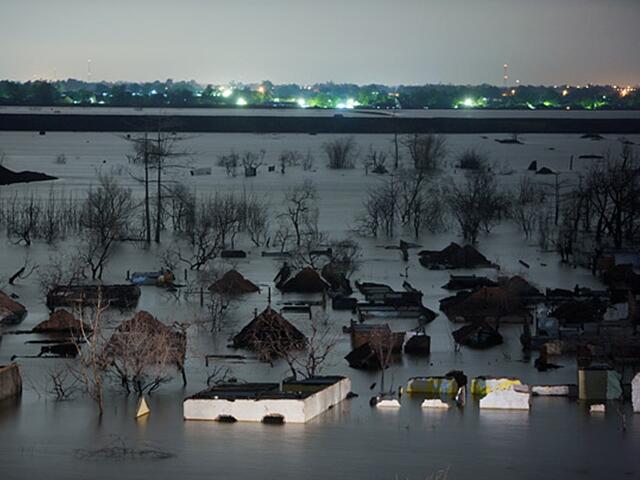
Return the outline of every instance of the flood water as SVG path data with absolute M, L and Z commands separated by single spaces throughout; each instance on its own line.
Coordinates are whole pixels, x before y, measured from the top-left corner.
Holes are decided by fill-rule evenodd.
M 182 398 L 205 388 L 207 375 L 214 369 L 204 365 L 204 354 L 237 353 L 227 348 L 228 339 L 252 318 L 254 309 L 263 309 L 278 266 L 276 260 L 260 257 L 260 250 L 243 241 L 237 246 L 248 250 L 249 256 L 232 265 L 264 290 L 248 296 L 231 314 L 222 332 L 214 334 L 203 328 L 190 328 L 186 390 L 177 379 L 161 388 L 148 399 L 151 414 L 140 421 L 134 420 L 136 398 L 124 396 L 114 385 L 108 389 L 105 416 L 99 421 L 95 405 L 85 397 L 57 403 L 48 392 L 48 372 L 66 361 L 37 358 L 19 359 L 26 388 L 20 401 L 0 403 L 0 479 L 43 478 L 301 478 L 424 479 L 439 471 L 448 470 L 448 479 L 522 479 L 640 478 L 640 415 L 633 415 L 630 404 L 609 403 L 605 415 L 590 415 L 586 404 L 562 398 L 534 398 L 530 412 L 479 411 L 477 401 L 469 396 L 464 410 L 422 411 L 422 396 L 402 396 L 400 410 L 382 411 L 369 407 L 369 397 L 379 390 L 380 374 L 351 370 L 343 358 L 350 350 L 349 336 L 340 331 L 350 320 L 349 312 L 326 312 L 338 342 L 323 373 L 348 375 L 358 395 L 304 425 L 225 424 L 213 422 L 185 422 L 182 417 Z M 173 174 L 202 195 L 216 191 L 250 191 L 269 202 L 276 215 L 285 189 L 309 177 L 317 184 L 320 195 L 320 229 L 339 239 L 347 235 L 369 186 L 379 181 L 360 167 L 352 171 L 328 171 L 320 147 L 331 135 L 291 135 L 203 134 L 185 140 L 194 167 L 213 166 L 213 176 L 192 177 L 182 170 Z M 111 173 L 140 193 L 140 188 L 127 172 L 129 144 L 114 134 L 48 133 L 44 136 L 28 133 L 0 132 L 0 149 L 6 153 L 5 165 L 11 169 L 40 171 L 59 177 L 53 188 L 79 197 L 96 179 L 97 172 Z M 564 368 L 542 374 L 533 368 L 533 359 L 524 358 L 519 344 L 520 327 L 502 327 L 505 343 L 488 351 L 454 350 L 451 332 L 458 327 L 441 314 L 425 329 L 432 339 L 432 353 L 426 360 L 407 356 L 387 370 L 384 381 L 396 388 L 415 375 L 442 375 L 455 367 L 469 375 L 513 375 L 530 384 L 578 383 L 574 358 L 556 359 Z M 615 135 L 597 143 L 569 135 L 522 135 L 523 145 L 503 145 L 477 135 L 449 135 L 450 159 L 444 178 L 460 175 L 453 167 L 454 155 L 474 145 L 488 154 L 498 167 L 515 171 L 499 178 L 507 185 L 518 181 L 531 161 L 559 170 L 562 178 L 575 183 L 590 161 L 577 158 L 619 148 Z M 520 274 L 539 287 L 601 286 L 587 270 L 561 265 L 556 254 L 539 252 L 534 241 L 526 242 L 514 224 L 504 224 L 479 239 L 478 249 L 501 266 L 501 274 Z M 394 241 L 362 239 L 363 263 L 352 279 L 387 283 L 398 289 L 406 278 L 425 294 L 424 304 L 438 312 L 438 300 L 451 294 L 440 287 L 448 281 L 449 272 L 424 270 L 413 253 L 407 271 L 397 251 L 379 248 Z M 295 149 L 316 154 L 315 172 L 293 167 L 284 175 L 261 168 L 256 178 L 228 177 L 215 164 L 217 154 L 265 148 L 267 164 L 275 164 L 281 150 Z M 22 264 L 26 249 L 0 237 L 0 276 L 4 290 L 18 294 L 30 313 L 19 328 L 27 330 L 48 317 L 35 275 L 8 289 L 4 281 Z M 127 270 L 152 270 L 161 266 L 158 254 L 172 239 L 167 233 L 161 246 L 145 250 L 132 244 L 120 245 L 105 273 L 106 282 L 123 282 Z M 204 314 L 196 301 L 178 301 L 152 287 L 145 287 L 138 306 L 168 323 L 174 320 L 188 321 Z M 250 360 L 245 363 L 219 362 L 235 376 L 246 381 L 277 381 L 289 374 L 283 362 L 272 367 Z M 34 355 L 38 346 L 24 343 L 38 336 L 4 335 L 0 344 L 0 365 L 9 362 L 12 355 Z M 74 247 L 73 240 L 51 247 L 36 244 L 28 250 L 32 263 L 45 265 L 49 258 Z M 168 458 L 158 459 L 135 455 L 115 458 L 99 454 L 113 445 L 166 453 Z M 454 228 L 449 233 L 427 234 L 418 240 L 424 248 L 438 249 L 457 239 Z M 381 135 L 358 135 L 354 137 L 364 155 L 369 147 L 390 149 L 390 137 Z M 0 186 L 2 196 L 15 192 L 48 195 L 51 184 Z M 303 331 L 308 330 L 308 319 L 300 314 L 284 315 Z M 392 319 L 393 330 L 414 329 L 413 322 Z M 280 307 L 285 298 L 274 290 L 273 304 Z M 60 152 L 68 158 L 64 166 L 53 162 Z M 570 155 L 575 155 L 573 171 L 569 171 Z M 496 271 L 473 271 L 495 277 Z M 640 135 L 629 139 L 639 144 Z

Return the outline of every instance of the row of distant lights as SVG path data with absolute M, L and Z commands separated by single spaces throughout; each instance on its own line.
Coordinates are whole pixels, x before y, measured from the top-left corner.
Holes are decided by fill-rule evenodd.
M 336 105 L 336 109 L 352 109 L 356 107 L 360 106 L 360 103 L 350 98 L 345 102 L 341 102 Z M 220 88 L 220 95 L 224 98 L 228 98 L 232 96 L 234 92 L 231 88 Z M 305 98 L 300 97 L 296 100 L 296 104 L 301 108 L 307 108 L 308 106 Z M 242 107 L 249 105 L 245 98 L 239 97 L 236 101 L 236 105 Z M 264 94 L 266 91 L 264 87 L 260 86 L 257 90 L 259 93 Z M 275 102 L 279 101 L 279 99 L 274 99 Z

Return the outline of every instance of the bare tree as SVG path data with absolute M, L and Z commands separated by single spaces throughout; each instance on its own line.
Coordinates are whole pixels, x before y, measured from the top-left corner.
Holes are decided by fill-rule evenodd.
M 390 330 L 379 329 L 375 329 L 372 333 L 369 340 L 369 345 L 381 370 L 380 387 L 380 392 L 385 393 L 385 370 L 390 366 L 393 357 L 394 335 Z
M 9 200 L 9 204 L 4 216 L 7 229 L 7 236 L 15 241 L 16 244 L 23 244 L 29 247 L 32 243 L 34 238 L 38 237 L 38 229 L 42 212 L 42 208 L 41 201 L 32 194 L 19 200 L 15 195 Z
M 318 193 L 316 186 L 311 180 L 306 180 L 302 183 L 289 189 L 285 194 L 285 212 L 281 215 L 288 220 L 294 230 L 297 246 L 301 246 L 302 242 L 304 236 L 317 230 L 317 223 L 318 209 L 317 207 Z
M 104 380 L 103 376 L 105 367 L 104 358 L 102 354 L 103 342 L 102 331 L 103 317 L 108 307 L 100 298 L 96 307 L 91 316 L 90 324 L 91 331 L 85 331 L 84 326 L 84 322 L 80 322 L 81 330 L 78 334 L 78 338 L 74 340 L 79 351 L 79 354 L 76 362 L 69 364 L 69 371 L 74 378 L 82 387 L 83 392 L 89 396 L 94 402 L 98 409 L 101 418 L 104 411 Z
M 413 134 L 404 138 L 403 143 L 408 152 L 413 164 L 413 168 L 417 171 L 430 172 L 434 172 L 440 169 L 442 163 L 446 157 L 447 151 L 446 138 L 442 136 L 433 134 Z
M 355 168 L 357 156 L 357 146 L 353 137 L 343 137 L 324 143 L 322 147 L 328 158 L 328 168 L 333 169 L 351 169 Z
M 640 224 L 638 220 L 638 213 L 640 209 L 640 163 L 631 146 L 624 144 L 618 156 L 608 153 L 602 161 L 594 162 L 586 175 L 583 195 L 586 200 L 584 206 L 594 218 L 592 222 L 595 227 L 596 240 L 600 241 L 606 238 L 611 240 L 615 248 L 621 248 L 625 240 L 632 241 L 637 235 Z
M 245 152 L 242 156 L 242 164 L 244 168 L 245 172 L 245 176 L 255 176 L 257 170 L 264 162 L 266 152 L 264 149 L 257 152 Z
M 194 194 L 190 192 L 187 186 L 182 183 L 177 183 L 170 188 L 168 193 L 169 205 L 168 211 L 172 226 L 174 232 L 190 236 L 192 232 L 196 207 L 196 199 Z
M 216 209 L 218 202 L 214 196 L 198 201 L 195 214 L 193 228 L 189 240 L 192 251 L 188 255 L 184 253 L 179 249 L 171 248 L 179 259 L 188 265 L 191 270 L 199 270 L 206 266 L 209 261 L 217 257 L 217 256 L 224 246 L 221 233 L 218 229 L 218 222 Z
M 151 225 L 150 194 L 151 174 L 155 169 L 155 183 L 156 190 L 155 205 L 156 209 L 155 216 L 155 242 L 159 244 L 163 225 L 164 210 L 163 205 L 163 192 L 167 187 L 165 183 L 165 172 L 170 169 L 185 167 L 184 160 L 190 154 L 185 150 L 178 148 L 179 143 L 185 139 L 165 130 L 168 126 L 159 119 L 153 134 L 146 132 L 141 136 L 127 139 L 134 144 L 134 154 L 129 158 L 133 163 L 142 165 L 144 169 L 144 178 L 133 177 L 144 183 L 145 188 L 144 207 L 145 226 L 147 243 L 151 243 Z
M 370 149 L 364 161 L 365 169 L 366 174 L 370 171 L 377 174 L 385 174 L 389 172 L 385 165 L 388 157 L 387 153 L 383 151 L 379 151 L 374 149 L 370 145 Z
M 271 329 L 267 324 L 252 341 L 260 359 L 273 365 L 277 359 L 281 359 L 287 364 L 294 378 L 300 376 L 304 378 L 310 378 L 317 375 L 325 365 L 338 340 L 338 336 L 330 327 L 325 314 L 312 315 L 309 327 L 309 336 L 304 340 L 290 330 L 281 328 L 279 324 L 274 324 Z
M 237 168 L 240 162 L 240 156 L 232 150 L 229 154 L 218 156 L 218 166 L 221 166 L 225 168 L 227 176 L 231 176 L 235 177 L 237 173 Z
M 49 257 L 47 265 L 41 265 L 38 269 L 38 281 L 41 293 L 45 295 L 55 286 L 68 286 L 80 283 L 86 277 L 85 272 L 85 264 L 80 254 L 76 251 L 61 251 Z
M 172 369 L 182 370 L 184 366 L 184 359 L 186 344 L 185 332 L 164 325 L 145 312 L 138 312 L 135 317 L 122 323 L 113 333 L 101 352 L 103 365 L 107 373 L 118 380 L 127 393 L 134 392 L 140 396 L 146 393 L 151 394 L 163 384 L 170 381 Z
M 250 239 L 257 248 L 265 245 L 269 242 L 270 228 L 270 216 L 269 214 L 270 206 L 268 202 L 258 200 L 256 197 L 249 197 L 245 203 L 245 209 L 243 217 L 243 227 Z
M 483 170 L 467 174 L 465 180 L 461 185 L 454 182 L 447 196 L 449 206 L 453 216 L 459 225 L 461 233 L 466 240 L 474 244 L 482 226 L 488 232 L 504 213 L 508 202 L 504 193 L 499 189 L 494 173 L 489 170 Z
M 529 177 L 523 176 L 520 181 L 511 202 L 511 214 L 522 230 L 528 240 L 535 231 L 536 224 L 539 218 L 541 209 L 543 209 L 546 200 L 546 196 L 543 188 L 532 181 Z
M 458 156 L 456 167 L 465 170 L 482 170 L 488 168 L 488 161 L 486 156 L 475 149 L 472 148 L 465 151 Z
M 109 262 L 114 242 L 123 236 L 127 230 L 129 220 L 132 214 L 133 206 L 131 191 L 119 185 L 112 177 L 100 176 L 98 189 L 90 190 L 84 205 L 81 218 L 81 226 L 86 230 L 86 238 L 81 249 L 83 259 L 90 268 L 93 279 L 101 279 L 105 265 Z

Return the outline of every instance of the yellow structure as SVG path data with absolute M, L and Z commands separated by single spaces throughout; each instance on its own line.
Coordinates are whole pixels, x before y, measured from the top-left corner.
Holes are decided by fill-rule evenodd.
M 409 379 L 406 391 L 408 393 L 419 393 L 437 395 L 454 395 L 459 391 L 459 386 L 456 380 L 451 377 L 415 377 L 410 379 Z
M 144 397 L 145 396 L 141 396 L 139 401 L 138 404 L 136 415 L 136 419 L 140 418 L 149 414 L 150 410 L 148 406 Z
M 482 377 L 477 377 L 472 379 L 471 384 L 471 394 L 483 396 L 495 391 L 510 390 L 517 385 L 521 385 L 520 380 L 515 378 Z

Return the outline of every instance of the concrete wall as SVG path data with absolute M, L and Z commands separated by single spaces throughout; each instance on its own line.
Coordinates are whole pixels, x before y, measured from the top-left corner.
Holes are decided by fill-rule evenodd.
M 304 399 L 297 400 L 293 399 L 268 399 L 258 400 L 246 399 L 231 401 L 223 399 L 188 399 L 184 401 L 183 409 L 185 420 L 215 420 L 222 416 L 232 416 L 238 421 L 261 422 L 265 416 L 274 415 L 282 415 L 286 423 L 304 423 L 345 399 L 351 389 L 350 379 L 344 378 L 338 382 Z
M 20 395 L 22 391 L 22 381 L 18 365 L 14 363 L 7 366 L 0 366 L 0 400 Z

